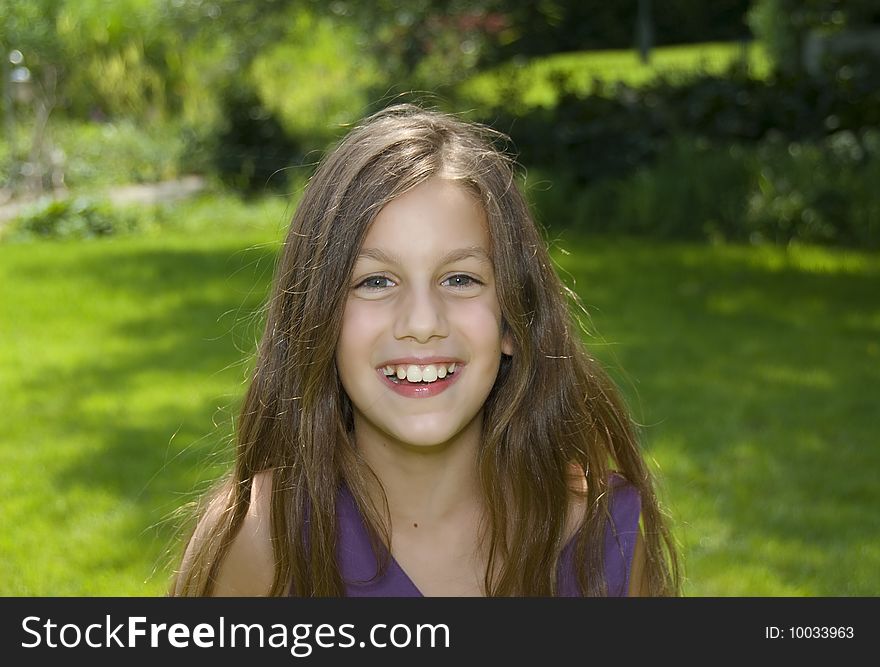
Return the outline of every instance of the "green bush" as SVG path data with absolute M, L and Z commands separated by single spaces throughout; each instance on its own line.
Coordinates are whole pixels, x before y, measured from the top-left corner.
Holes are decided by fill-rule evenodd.
M 753 78 L 736 67 L 724 76 L 702 76 L 682 82 L 659 80 L 642 88 L 598 84 L 589 96 L 565 91 L 553 109 L 536 108 L 515 114 L 502 107 L 483 111 L 479 118 L 510 135 L 523 164 L 545 170 L 564 171 L 581 186 L 609 178 L 622 178 L 659 158 L 682 136 L 718 144 L 761 143 L 769 136 L 779 136 L 790 142 L 821 141 L 825 137 L 845 130 L 857 134 L 880 126 L 880 64 L 873 66 L 866 62 L 859 66 L 847 65 L 823 79 L 779 75 L 766 81 Z M 558 82 L 563 91 L 568 87 L 565 80 Z
M 747 22 L 756 38 L 765 44 L 769 55 L 776 69 L 790 74 L 803 70 L 803 50 L 806 37 L 813 29 L 826 33 L 834 32 L 847 28 L 854 28 L 877 23 L 880 17 L 875 0 L 755 0 L 747 15 Z
M 861 134 L 842 131 L 820 141 L 790 142 L 778 135 L 756 145 L 715 143 L 700 139 L 681 139 L 663 150 L 656 161 L 619 178 L 608 178 L 583 186 L 567 171 L 530 170 L 526 179 L 526 191 L 539 219 L 551 229 L 571 229 L 578 232 L 640 235 L 666 238 L 787 244 L 793 241 L 832 244 L 874 249 L 880 248 L 880 147 L 880 130 L 868 130 Z
M 635 0 L 609 2 L 601 0 L 581 0 L 577 2 L 528 2 L 506 3 L 504 13 L 511 22 L 509 30 L 512 34 L 497 48 L 499 57 L 508 58 L 520 55 L 533 55 L 587 49 L 629 48 L 634 45 L 639 3 Z M 711 3 L 700 0 L 665 0 L 653 3 L 652 22 L 654 39 L 657 44 L 674 44 L 741 39 L 749 35 L 744 19 L 750 0 L 715 0 Z
M 122 120 L 113 122 L 86 122 L 63 121 L 52 127 L 52 137 L 57 147 L 63 150 L 65 183 L 70 187 L 104 185 L 137 182 L 154 182 L 178 177 L 186 169 L 182 163 L 184 156 L 184 136 L 179 127 L 172 124 L 143 127 L 132 121 Z
M 88 239 L 135 232 L 145 229 L 149 224 L 147 218 L 128 211 L 115 208 L 107 202 L 85 197 L 76 197 L 61 199 L 44 199 L 34 204 L 30 208 L 6 225 L 1 236 L 4 241 L 23 241 L 41 239 Z
M 191 170 L 198 170 L 200 166 L 187 159 L 187 132 L 176 123 L 161 123 L 145 126 L 127 118 L 114 121 L 84 121 L 67 118 L 58 113 L 52 116 L 46 131 L 42 148 L 37 158 L 38 163 L 28 165 L 34 158 L 32 144 L 34 131 L 31 118 L 23 117 L 15 125 L 14 154 L 8 141 L 0 141 L 0 187 L 9 187 L 24 180 L 24 170 L 44 174 L 44 186 L 49 187 L 59 174 L 67 188 L 98 187 L 110 185 L 160 181 L 174 178 Z
M 877 189 L 880 178 L 880 131 L 872 130 L 859 135 L 846 131 L 835 133 L 820 143 L 767 144 L 761 146 L 751 158 L 752 173 L 744 219 L 746 232 L 752 240 L 768 240 L 784 243 L 795 239 L 819 243 L 830 243 L 867 248 L 880 248 L 880 194 Z
M 383 90 L 387 84 L 383 81 L 382 68 L 371 56 L 366 44 L 359 40 L 359 29 L 331 14 L 321 15 L 302 8 L 289 12 L 284 25 L 285 38 L 261 50 L 249 67 L 247 81 L 264 107 L 278 120 L 288 135 L 307 150 L 322 149 L 340 134 L 342 126 L 356 121 L 367 109 L 376 89 Z
M 253 194 L 268 190 L 278 191 L 287 189 L 289 183 L 288 170 L 304 161 L 305 150 L 285 131 L 275 114 L 265 107 L 254 92 L 244 87 L 228 88 L 223 91 L 221 103 L 223 110 L 224 123 L 205 141 L 212 168 L 224 184 L 239 192 Z

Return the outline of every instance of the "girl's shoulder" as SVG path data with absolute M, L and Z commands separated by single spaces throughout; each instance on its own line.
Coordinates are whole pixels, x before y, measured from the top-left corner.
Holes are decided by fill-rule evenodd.
M 635 514 L 637 521 L 641 506 L 641 499 L 638 489 L 632 484 L 618 471 L 612 469 L 608 476 L 608 486 L 611 493 L 610 506 L 612 517 L 616 523 L 621 520 L 623 514 L 630 515 Z M 572 537 L 580 526 L 586 513 L 588 482 L 578 465 L 572 464 L 568 473 L 569 487 L 569 508 L 565 533 L 567 539 Z
M 271 540 L 271 520 L 272 470 L 259 472 L 254 476 L 249 507 L 241 527 L 234 537 L 219 569 L 213 591 L 214 596 L 265 596 L 270 592 L 274 579 L 275 560 Z M 219 512 L 223 510 L 222 504 L 209 508 L 205 518 L 212 524 L 219 519 Z M 208 515 L 213 511 L 214 515 L 210 519 Z

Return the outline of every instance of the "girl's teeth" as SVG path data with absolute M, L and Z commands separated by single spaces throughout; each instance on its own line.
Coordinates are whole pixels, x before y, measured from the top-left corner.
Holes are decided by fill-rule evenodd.
M 431 364 L 421 368 L 416 365 L 400 366 L 396 368 L 390 365 L 383 368 L 383 373 L 387 376 L 394 378 L 396 376 L 397 380 L 407 380 L 408 382 L 415 383 L 423 382 L 430 383 L 444 378 L 456 368 L 454 363 L 447 368 L 446 364 L 438 365 Z

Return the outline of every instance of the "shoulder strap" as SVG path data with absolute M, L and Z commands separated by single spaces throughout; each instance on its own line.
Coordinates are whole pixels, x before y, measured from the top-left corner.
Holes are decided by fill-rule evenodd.
M 639 522 L 641 503 L 640 495 L 637 489 L 618 473 L 612 472 L 609 478 L 609 500 L 611 519 L 606 525 L 604 544 L 604 553 L 605 573 L 608 595 L 616 597 L 626 596 L 629 589 L 629 580 Z M 575 539 L 571 539 L 560 554 L 557 571 L 557 595 L 563 597 L 576 597 L 581 595 L 576 582 L 574 556 L 574 547 Z
M 607 525 L 604 554 L 609 596 L 624 596 L 628 595 L 630 574 L 636 539 L 639 529 L 639 521 L 641 506 L 640 492 L 622 476 L 616 472 L 611 474 L 609 488 L 611 493 L 610 508 L 612 521 Z

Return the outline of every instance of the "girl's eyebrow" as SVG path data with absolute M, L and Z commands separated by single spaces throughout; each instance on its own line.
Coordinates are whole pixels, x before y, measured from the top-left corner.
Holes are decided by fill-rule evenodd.
M 449 263 L 469 258 L 474 258 L 481 262 L 491 266 L 492 263 L 485 249 L 479 246 L 470 246 L 451 250 L 440 258 L 440 265 L 445 265 Z M 403 263 L 394 253 L 389 253 L 377 248 L 364 248 L 359 253 L 356 259 L 372 259 L 382 263 L 399 265 Z

